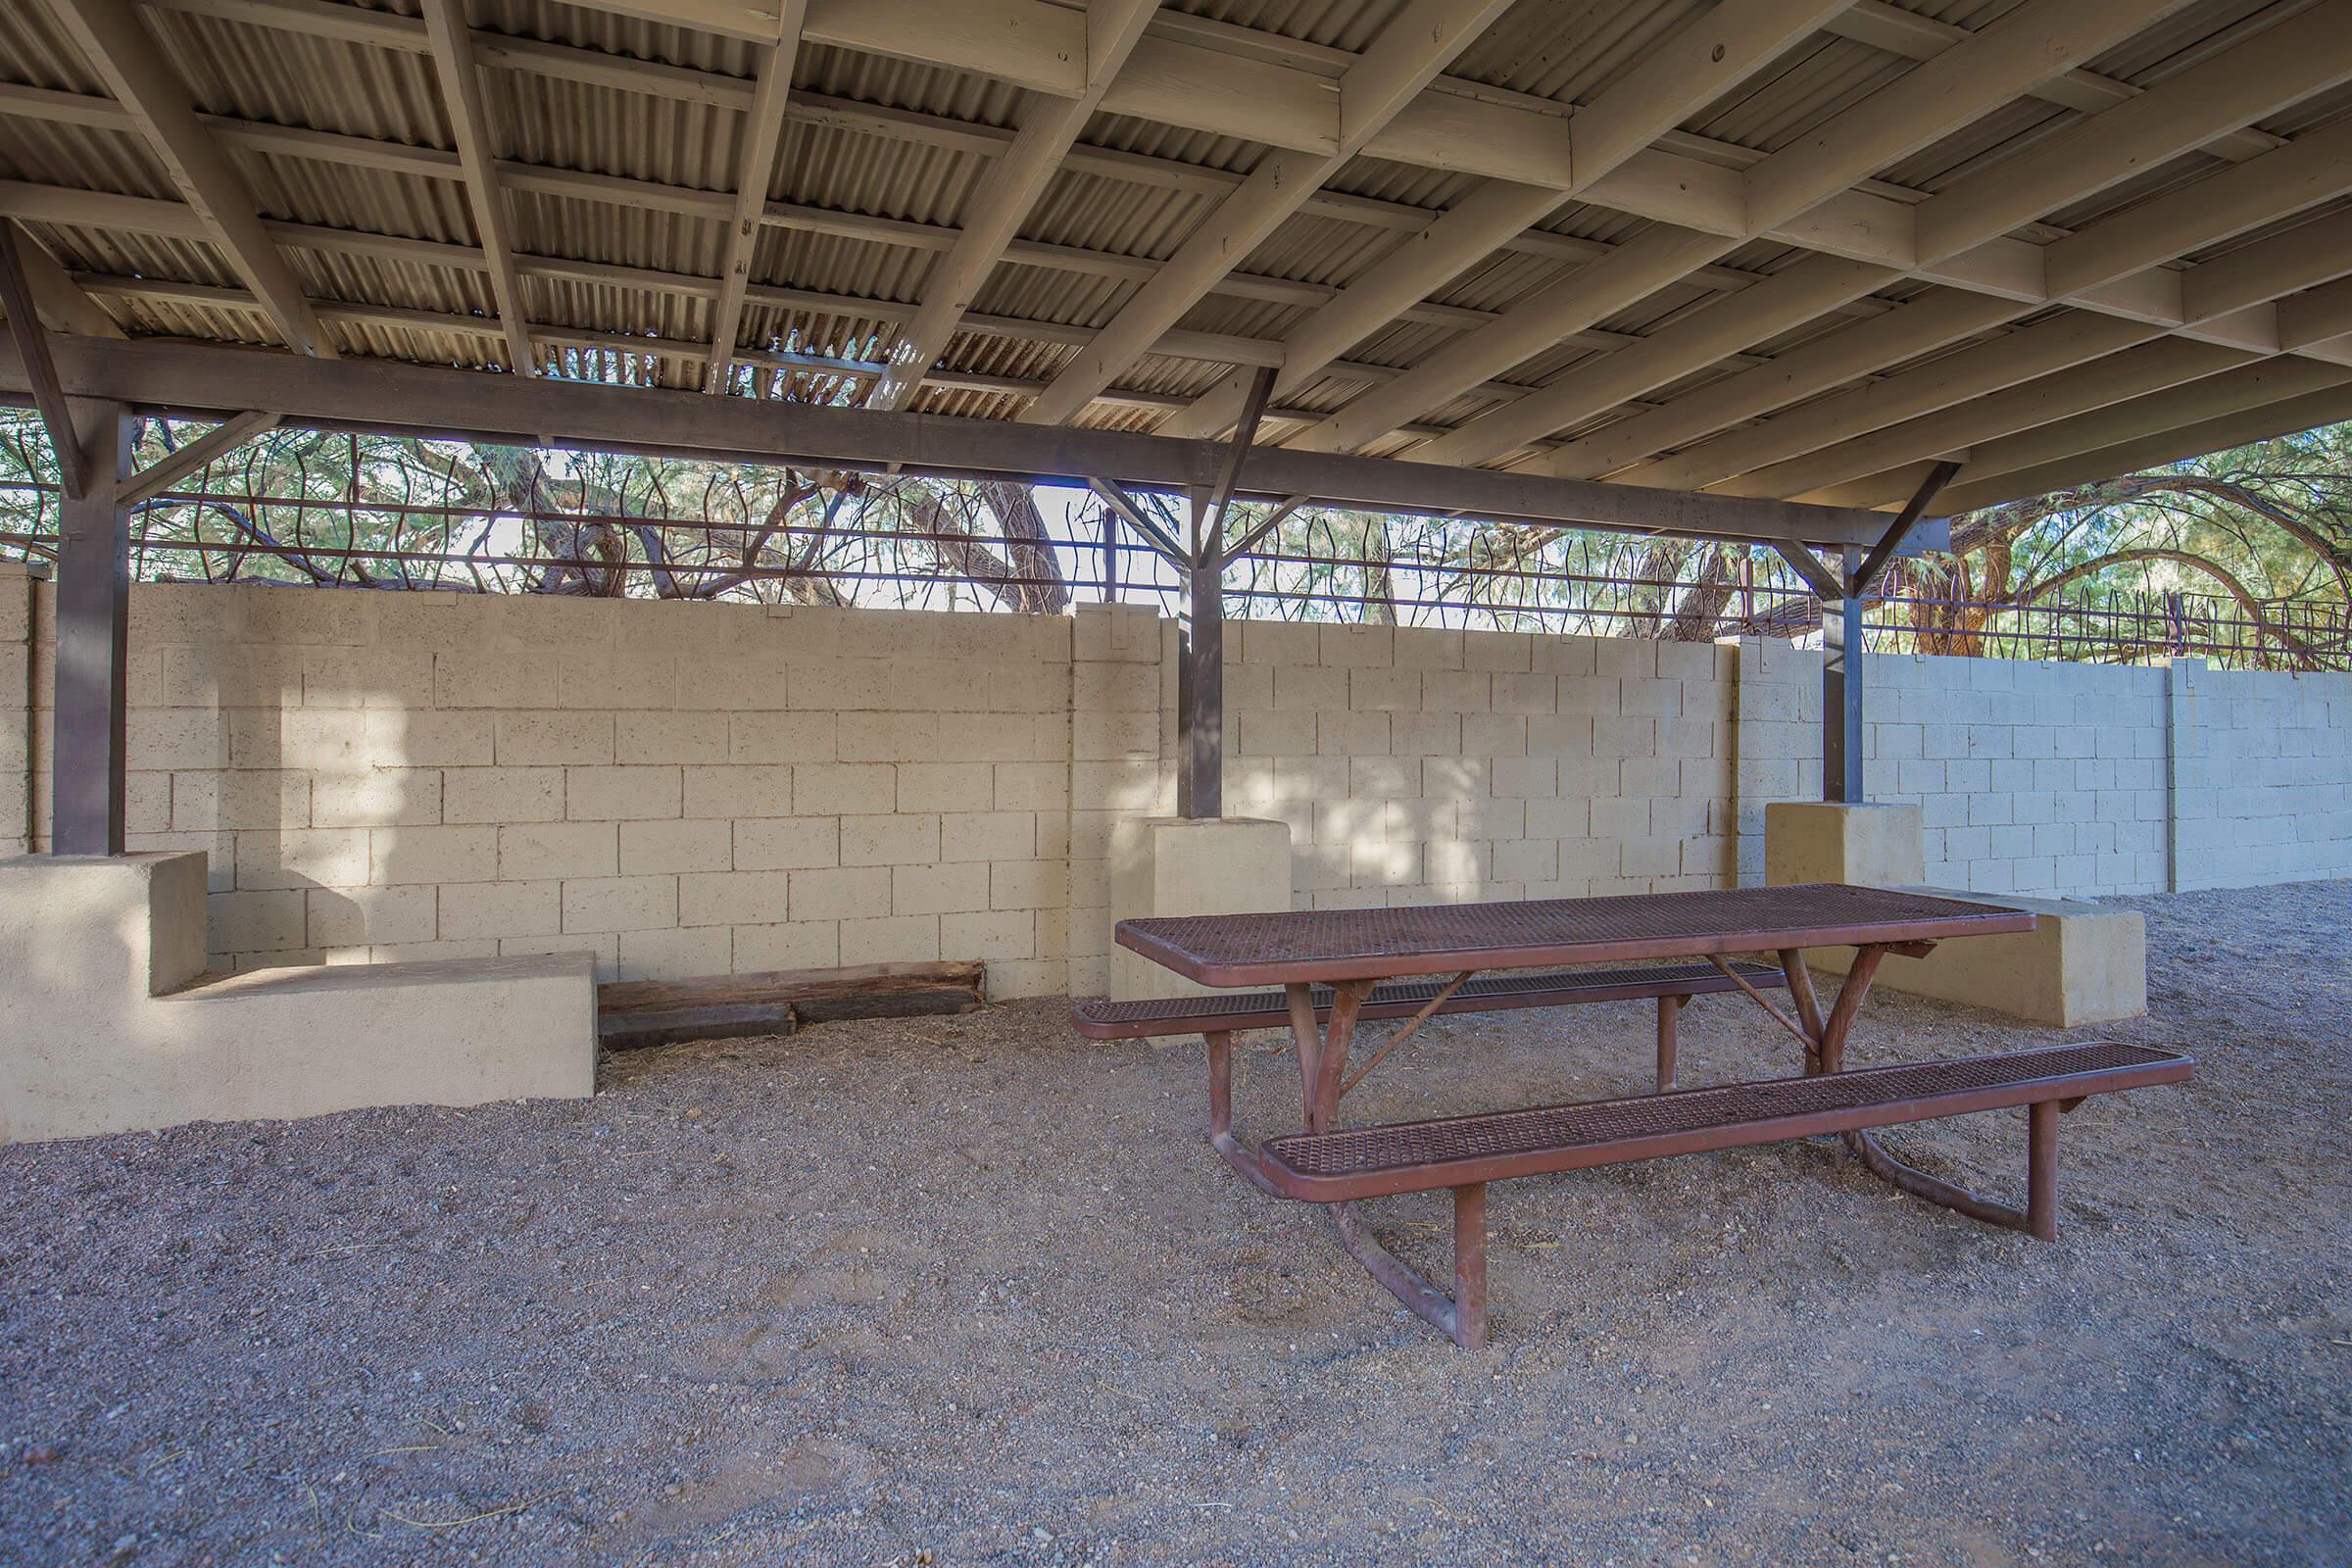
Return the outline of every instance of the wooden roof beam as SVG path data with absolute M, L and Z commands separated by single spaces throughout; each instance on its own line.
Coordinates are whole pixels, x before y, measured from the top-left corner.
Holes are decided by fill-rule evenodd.
M 126 0 L 41 0 L 134 122 L 227 263 L 266 305 L 271 322 L 288 345 L 312 357 L 334 358 L 335 348 L 305 301 L 298 281 L 265 233 L 253 192 L 196 118 L 188 89 Z
M 1062 423 L 1146 353 L 1150 345 L 1291 215 L 1511 4 L 1511 0 L 1412 0 L 1339 80 L 1342 137 L 1330 155 L 1285 151 L 1269 153 L 1240 189 L 1218 206 L 1158 274 L 1126 304 L 1096 339 L 1022 416 L 1030 423 Z
M 2007 436 L 1971 443 L 1958 482 L 1974 486 L 2120 443 L 2352 382 L 2352 368 L 2281 357 L 2264 360 L 2111 403 Z M 1840 498 L 1876 497 L 1882 501 L 1901 492 L 1904 470 L 1891 470 L 1834 487 Z
M 2022 497 L 2047 494 L 2081 484 L 2352 418 L 2352 370 L 2344 381 L 2328 388 L 2207 416 L 1977 482 L 1968 480 L 1964 466 L 1960 479 L 1940 499 L 1955 514 Z M 2224 377 L 2216 377 L 2201 385 L 2221 389 Z
M 2177 157 L 2229 128 L 2241 127 L 2303 99 L 2352 80 L 2352 0 L 2325 1 L 2103 113 L 2084 117 L 2062 130 L 1960 179 L 1922 203 L 1914 212 L 1914 244 L 1922 261 L 1939 261 Z
M 527 376 L 539 373 L 537 357 L 530 339 L 527 309 L 514 260 L 511 217 L 498 181 L 488 137 L 487 114 L 480 77 L 459 0 L 422 0 L 422 13 L 433 47 L 430 54 L 455 147 L 464 172 L 464 187 L 489 275 L 512 371 Z
M 712 318 L 711 348 L 706 373 L 706 390 L 720 394 L 728 390 L 751 270 L 768 200 L 806 8 L 806 0 L 777 0 L 777 40 L 760 46 L 757 86 L 740 133 L 734 198 L 725 237 L 719 292 Z
M 1161 0 L 1092 0 L 1086 11 L 1086 79 L 1084 92 L 1072 99 L 1033 93 L 1022 105 L 1022 127 L 1004 156 L 997 160 L 966 200 L 966 221 L 955 244 L 922 283 L 923 304 L 890 353 L 891 368 L 869 393 L 868 406 L 890 410 L 904 409 L 918 391 L 923 373 L 938 363 L 978 292 L 1006 252 L 1019 227 L 1061 168 L 1066 155 L 1136 48 Z
M 2161 338 L 2084 364 L 2075 365 L 1990 394 L 1829 446 L 1788 463 L 1752 471 L 1710 488 L 1710 493 L 1786 498 L 1817 492 L 1912 462 L 1962 453 L 1976 444 L 2057 421 L 2093 409 L 2255 363 L 2254 357 L 2239 351 L 2175 338 Z
M 1077 481 L 1098 477 L 1132 486 L 1173 490 L 1212 484 L 1231 454 L 1223 443 L 795 403 L 768 402 L 376 362 L 332 363 L 270 352 L 155 342 L 69 338 L 54 344 L 58 373 L 68 396 L 111 396 L 144 408 L 187 413 L 255 410 L 296 421 L 504 442 L 547 440 L 598 450 L 669 453 L 720 461 L 798 464 Z M 1868 545 L 1883 533 L 1885 519 L 1873 514 L 1453 468 L 1388 460 L 1257 449 L 1245 458 L 1238 486 L 1245 497 L 1310 495 L 1341 505 L 1426 514 L 1457 511 L 1497 519 L 1560 522 L 1639 532 L 1828 546 Z M 12 352 L 0 364 L 0 393 L 24 389 L 24 369 Z
M 1842 8 L 1846 0 L 1764 0 L 1760 3 L 1722 5 L 1698 18 L 1568 122 L 1570 174 L 1565 189 L 1492 179 L 1446 212 L 1418 240 L 1401 245 L 1345 290 L 1343 296 L 1285 335 L 1286 360 L 1277 395 L 1296 390 L 1315 371 L 1544 218 L 1569 196 L 1604 177 L 1655 139 L 1802 40 Z M 1250 382 L 1239 369 L 1162 428 L 1172 435 L 1219 436 L 1238 418 Z
M 48 437 L 60 474 L 62 492 L 68 500 L 79 500 L 86 492 L 89 470 L 88 457 L 75 426 L 50 353 L 48 331 L 41 321 L 23 256 L 30 244 L 14 221 L 0 220 L 0 311 L 5 313 L 8 337 L 13 343 L 37 414 Z
M 1660 224 L 1629 242 L 1611 257 L 1533 293 L 1491 325 L 1441 349 L 1406 376 L 1362 397 L 1297 440 L 1316 451 L 1354 451 L 1555 343 L 1565 331 L 1590 325 L 1734 249 L 1740 237 L 1761 233 L 1851 187 L 1863 174 L 1905 156 L 1960 122 L 1998 106 L 2073 60 L 2086 57 L 2185 0 L 2034 0 L 1741 173 L 1726 170 L 1740 190 L 1741 231 L 1731 236 Z M 1591 199 L 1609 200 L 1597 187 Z
M 2154 285 L 2160 321 L 2183 325 L 2177 273 L 2147 271 L 2164 260 L 2352 188 L 2352 123 L 2339 123 L 2054 242 L 2041 251 L 2045 293 L 2087 293 L 2125 279 L 2124 291 Z M 2041 168 L 2082 168 L 2084 180 L 2099 181 L 2144 158 L 2162 162 L 2219 121 L 2267 111 L 2352 73 L 2352 25 L 2308 34 L 2290 25 L 2273 29 L 2084 123 L 2086 137 L 2066 141 L 2073 153 Z M 1563 378 L 1560 385 L 1474 421 L 1425 455 L 1429 462 L 1478 463 L 1517 450 L 1536 437 L 1603 412 L 1622 397 L 1665 383 L 1707 363 L 1700 356 L 1713 341 L 1754 342 L 1796 323 L 1770 314 L 1760 290 L 1714 306 L 1698 318 L 1721 318 L 1713 336 L 1694 320 Z M 1994 164 L 1917 209 L 1924 216 L 1950 199 L 1979 225 L 2010 225 L 2050 196 L 2027 172 L 2024 199 L 2008 194 L 2011 160 Z M 1838 275 L 1830 259 L 1816 257 L 1782 274 L 1792 282 L 1818 273 L 1833 288 Z M 1992 236 L 1945 223 L 1943 244 L 1966 245 Z M 1759 329 L 1742 340 L 1737 328 L 1749 312 Z M 1856 293 L 1895 279 L 1885 271 Z M 2091 135 L 2118 116 L 2128 122 Z M 2336 21 L 2322 10 L 2304 20 Z
M 1926 61 L 1967 37 L 1967 29 L 1881 0 L 1859 0 L 1826 25 L 1826 30 L 1908 59 Z M 2028 95 L 2039 101 L 2094 114 L 2142 93 L 2144 88 L 2078 66 L 2038 85 Z M 2201 150 L 2233 162 L 2257 156 L 2280 144 L 2283 139 L 2248 126 L 2222 134 L 2202 145 Z

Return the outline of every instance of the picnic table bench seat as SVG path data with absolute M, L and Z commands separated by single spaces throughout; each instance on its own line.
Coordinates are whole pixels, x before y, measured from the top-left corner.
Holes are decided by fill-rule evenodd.
M 1437 1013 L 1461 1013 L 1654 998 L 1658 1004 L 1656 1084 L 1663 1091 L 1675 1083 L 1679 1010 L 1693 996 L 1734 990 L 1740 983 L 1707 962 L 1666 962 L 1565 969 L 1494 972 L 1466 981 L 1433 1009 Z M 1116 1040 L 1282 1028 L 1291 1023 L 1285 991 L 1272 990 L 1120 1001 L 1089 1001 L 1074 1008 L 1075 1029 L 1084 1039 Z M 1385 982 L 1372 990 L 1357 1014 L 1366 1020 L 1404 1017 L 1418 1013 L 1446 989 L 1443 976 Z M 1727 966 L 1754 989 L 1786 988 L 1788 977 L 1777 965 L 1735 961 Z M 1328 1021 L 1335 995 L 1330 987 L 1316 986 L 1311 993 L 1318 1022 Z
M 1251 1156 L 1229 1137 L 1213 1141 L 1258 1186 L 1280 1196 L 1338 1206 L 1364 1198 L 1448 1189 L 1454 1197 L 1455 1291 L 1449 1302 L 1371 1243 L 1364 1259 L 1383 1284 L 1464 1346 L 1484 1342 L 1486 1183 L 1836 1133 L 1875 1170 L 1913 1192 L 1981 1220 L 2055 1240 L 2057 1117 L 2091 1095 L 2186 1080 L 2194 1068 L 2188 1055 L 2120 1042 L 2051 1046 L 1970 1057 L 1906 1063 L 1473 1115 L 1268 1138 Z M 1866 1129 L 2019 1106 L 2030 1108 L 2028 1204 L 2023 1211 L 1977 1196 L 1893 1159 L 1866 1137 Z M 1351 1209 L 1331 1210 L 1354 1251 L 1360 1240 Z

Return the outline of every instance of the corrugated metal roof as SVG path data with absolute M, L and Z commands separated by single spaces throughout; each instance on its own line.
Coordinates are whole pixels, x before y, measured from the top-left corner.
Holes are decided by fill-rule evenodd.
M 755 42 L 551 0 L 470 0 L 477 34 L 519 41 L 484 60 L 488 153 L 519 170 L 502 188 L 533 320 L 584 371 L 585 337 L 662 339 L 662 357 L 625 373 L 692 387 L 713 320 L 751 90 L 765 54 Z M 200 112 L 221 118 L 227 151 L 265 220 L 339 234 L 289 234 L 285 257 L 346 352 L 473 366 L 502 360 L 489 270 L 474 258 L 358 253 L 379 235 L 470 249 L 479 237 L 450 152 L 458 145 L 413 0 L 269 10 L 220 0 L 154 0 L 142 13 Z M 867 362 L 888 356 L 910 310 L 871 311 L 860 300 L 914 306 L 1025 112 L 1024 89 L 984 74 L 831 43 L 805 43 L 792 56 L 796 96 L 767 183 L 776 212 L 754 244 L 740 348 Z M 954 335 L 916 408 L 1003 419 L 1077 357 L 1071 334 L 1105 326 L 1139 294 L 1146 265 L 1175 257 L 1268 150 L 1246 136 L 1099 112 L 1018 226 L 1022 243 L 1073 252 L 1062 266 L 1036 252 L 995 267 L 973 296 L 979 320 Z M 70 270 L 106 280 L 97 297 L 128 331 L 243 342 L 275 340 L 230 260 L 163 206 L 101 220 L 57 199 L 84 191 L 178 203 L 165 160 L 109 111 L 102 78 L 37 3 L 0 8 L 0 79 L 79 98 L 0 100 L 0 169 L 39 243 Z M 1455 170 L 1358 156 L 1255 244 L 1229 258 L 1239 272 L 1309 286 L 1285 293 L 1246 278 L 1191 302 L 1176 330 L 1263 341 L 1269 359 L 1330 292 L 1354 285 L 1485 181 Z M 1439 89 L 1551 114 L 1592 100 L 1708 8 L 1708 0 L 1521 0 L 1452 61 Z M 1914 60 L 1832 30 L 1753 72 L 1686 122 L 1675 152 L 1735 171 L 1789 144 L 1916 69 Z M 1167 0 L 1152 35 L 1333 79 L 1404 12 L 1406 0 Z M 1431 306 L 1502 313 L 1652 225 L 1649 216 L 1567 201 L 1525 242 L 1470 263 L 1428 292 Z M 2088 68 L 2134 87 L 2167 80 L 2319 0 L 2197 0 L 2091 61 Z M 1879 171 L 1878 193 L 1913 201 L 2082 121 L 2084 111 L 2030 97 L 1996 107 Z M 1729 244 L 1716 271 L 1670 282 L 1594 325 L 1639 339 L 1720 298 L 1734 270 L 1765 275 L 1802 257 L 1781 239 Z M 1227 373 L 1215 359 L 1152 355 L 1127 368 L 1084 422 L 1145 429 Z M 2045 238 L 2184 187 L 2229 166 L 2203 150 L 2170 159 L 2043 216 Z M 1423 314 L 1379 326 L 1346 351 L 1349 360 L 1407 371 L 1475 323 Z M 1500 378 L 1532 385 L 1576 377 L 1608 348 L 1592 338 L 1531 343 Z M 1969 31 L 1988 26 L 2027 0 L 1863 1 L 1886 26 L 1907 14 Z M 2349 86 L 2315 95 L 2264 122 L 2271 136 L 2299 136 L 2352 114 Z M 1279 401 L 1319 415 L 1345 406 L 1367 382 L 1313 374 Z M 824 370 L 788 374 L 785 394 L 840 401 L 864 383 Z M 1492 392 L 1435 394 L 1423 422 L 1451 423 L 1494 406 Z M 1739 363 L 1682 368 L 1646 399 L 1671 400 L 1737 371 Z M 1781 354 L 1849 323 L 1836 313 L 1745 347 Z M 533 258 L 648 270 L 666 279 L 547 275 Z M 2205 250 L 2218 255 L 2291 228 L 2288 217 Z M 267 126 L 357 138 L 331 147 L 292 143 Z M 644 184 L 573 191 L 564 172 Z M 1933 290 L 1909 282 L 1882 292 L 1891 301 Z

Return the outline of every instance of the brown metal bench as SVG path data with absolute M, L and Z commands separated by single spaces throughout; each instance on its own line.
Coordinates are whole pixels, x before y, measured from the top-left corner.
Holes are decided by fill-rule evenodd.
M 2194 1064 L 2186 1055 L 2121 1043 L 2065 1045 L 1948 1060 L 1900 1064 L 1552 1106 L 1272 1138 L 1252 1152 L 1230 1129 L 1230 1053 L 1212 1040 L 1212 1144 L 1254 1184 L 1277 1196 L 1329 1204 L 1350 1251 L 1412 1309 L 1469 1348 L 1484 1344 L 1486 1315 L 1485 1191 L 1487 1183 L 1837 1132 L 1873 1168 L 1910 1191 L 1981 1219 L 2054 1241 L 2058 1115 L 2090 1095 L 2187 1080 Z M 2022 1105 L 2030 1107 L 2029 1201 L 2023 1211 L 1987 1200 L 1890 1159 L 1863 1130 Z M 1454 1194 L 1455 1293 L 1449 1301 L 1381 1248 L 1345 1204 L 1362 1198 L 1445 1189 Z
M 1656 1089 L 1661 1092 L 1675 1087 L 1680 1009 L 1694 996 L 1738 990 L 1741 981 L 1757 990 L 1788 986 L 1787 975 L 1777 966 L 1738 962 L 1728 966 L 1737 979 L 1708 963 L 1682 962 L 1562 970 L 1497 972 L 1473 979 L 1448 992 L 1441 979 L 1394 981 L 1374 987 L 1357 1015 L 1365 1019 L 1403 1017 L 1423 1012 L 1457 1013 L 1654 998 L 1657 1003 Z M 1292 1020 L 1285 992 L 1278 990 L 1082 1004 L 1074 1010 L 1077 1033 L 1089 1039 L 1113 1040 L 1290 1027 Z M 1327 1022 L 1335 996 L 1329 987 L 1315 987 L 1312 994 L 1318 1022 Z

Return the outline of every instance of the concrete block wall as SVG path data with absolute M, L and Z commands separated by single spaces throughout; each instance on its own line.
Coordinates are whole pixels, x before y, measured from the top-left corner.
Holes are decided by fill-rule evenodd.
M 1725 886 L 1735 873 L 1733 650 L 1712 646 L 1415 628 L 1249 621 L 1229 633 L 1227 810 L 1287 821 L 1292 828 L 1295 903 L 1303 907 L 1572 896 Z
M 1871 800 L 1921 808 L 1929 881 L 1978 892 L 2090 897 L 2352 875 L 2352 675 L 2215 671 L 2192 660 L 2152 667 L 1904 656 L 1868 658 L 1865 783 Z M 1761 877 L 1763 803 L 1820 797 L 1820 654 L 1780 643 L 1740 646 L 1740 815 L 1742 881 Z
M 210 962 L 220 968 L 591 951 L 604 978 L 666 977 L 948 956 L 986 959 L 999 996 L 1067 990 L 1073 784 L 1103 810 L 1119 805 L 1126 759 L 1072 763 L 1074 622 L 1066 618 L 244 587 L 142 586 L 132 594 L 129 847 L 205 850 L 211 858 Z M 1090 749 L 1137 729 L 1117 714 L 1124 691 L 1088 695 L 1084 720 Z M 34 745 L 45 750 L 49 678 L 35 676 Z M 35 652 L 50 642 L 46 588 L 35 596 Z M 1156 690 L 1138 699 L 1155 725 Z
M 2241 886 L 2294 880 L 2352 876 L 2352 675 L 2296 676 L 2219 670 L 2192 663 L 2176 670 L 2170 694 L 2180 750 L 2174 761 L 2175 824 L 2178 885 L 2184 888 Z
M 0 564 L 0 858 L 25 854 L 30 845 L 32 824 L 32 753 L 31 712 L 34 705 L 32 645 L 33 580 L 27 568 L 20 564 Z
M 212 966 L 594 953 L 601 977 L 665 977 L 935 956 L 986 959 L 1000 996 L 1105 989 L 1112 826 L 1174 810 L 1175 627 L 1145 607 L 1090 607 L 1061 617 L 142 584 L 131 603 L 130 847 L 207 852 Z M 1247 621 L 1229 630 L 1227 809 L 1291 826 L 1295 902 L 1313 907 L 1647 891 L 1761 881 L 1764 804 L 1820 796 L 1819 656 L 1779 642 L 1719 645 Z M 1922 808 L 1931 881 L 1984 891 L 2090 895 L 2352 874 L 2352 678 L 1873 657 L 1868 778 L 1873 797 Z M 51 612 L 47 585 L 0 566 L 0 853 L 44 846 Z

